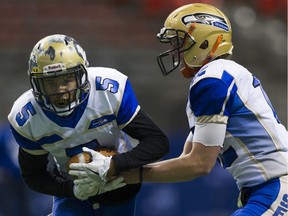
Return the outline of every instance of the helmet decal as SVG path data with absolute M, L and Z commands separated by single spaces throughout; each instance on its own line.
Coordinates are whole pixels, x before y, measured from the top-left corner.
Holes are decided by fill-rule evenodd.
M 49 56 L 51 61 L 53 61 L 55 59 L 56 53 L 55 55 L 55 50 L 52 46 L 48 46 L 50 47 L 45 51 L 45 55 L 48 55 Z
M 182 22 L 186 25 L 190 23 L 197 23 L 209 25 L 217 27 L 223 29 L 223 30 L 228 31 L 230 30 L 224 18 L 216 16 L 211 14 L 203 13 L 196 13 L 194 14 L 187 15 L 183 17 L 182 18 Z

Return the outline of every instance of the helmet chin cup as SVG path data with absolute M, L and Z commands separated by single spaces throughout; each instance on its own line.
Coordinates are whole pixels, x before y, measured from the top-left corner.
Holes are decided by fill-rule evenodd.
M 56 114 L 63 117 L 70 115 L 73 111 L 74 109 L 69 108 L 72 107 L 76 107 L 76 103 L 77 104 L 75 101 L 73 102 L 68 106 L 64 108 L 59 108 L 55 106 L 54 107 Z
M 184 61 L 184 67 L 181 68 L 180 71 L 183 77 L 189 79 L 189 78 L 193 78 L 200 69 L 200 67 L 198 68 L 190 68 Z

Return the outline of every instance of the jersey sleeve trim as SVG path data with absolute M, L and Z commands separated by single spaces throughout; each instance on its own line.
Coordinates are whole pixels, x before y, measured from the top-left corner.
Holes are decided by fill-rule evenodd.
M 227 116 L 219 115 L 206 115 L 202 116 L 196 118 L 196 123 L 218 123 L 227 124 L 228 120 L 228 117 Z
M 138 106 L 135 111 L 133 115 L 130 119 L 130 120 L 126 122 L 126 123 L 119 126 L 120 128 L 121 129 L 122 129 L 131 122 L 138 113 L 141 108 L 139 105 Z
M 123 96 L 120 107 L 118 113 L 117 117 L 117 121 L 118 125 L 126 125 L 131 121 L 132 117 L 136 115 L 139 109 L 138 101 L 137 100 L 129 80 L 127 80 L 126 83 L 124 91 Z

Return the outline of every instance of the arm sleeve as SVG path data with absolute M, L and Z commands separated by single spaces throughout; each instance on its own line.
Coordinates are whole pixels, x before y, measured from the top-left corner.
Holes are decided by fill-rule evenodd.
M 200 124 L 196 124 L 195 129 L 195 135 L 193 138 L 193 142 L 198 142 L 206 146 L 218 146 L 223 147 L 224 140 L 226 131 L 226 124 L 208 123 L 202 124 L 198 123 Z
M 146 164 L 157 161 L 162 157 L 169 152 L 169 142 L 167 137 L 164 133 L 151 119 L 141 108 L 138 113 L 130 123 L 123 128 L 123 131 L 133 138 L 139 140 L 139 144 L 134 148 L 128 152 L 116 155 L 112 158 L 115 162 L 116 166 L 116 173 L 130 169 L 140 167 Z
M 33 190 L 40 193 L 56 196 L 65 197 L 74 197 L 73 190 L 73 181 L 64 179 L 61 175 L 54 170 L 54 166 L 50 166 L 53 168 L 48 169 L 49 160 L 48 158 L 49 154 L 41 155 L 34 155 L 30 154 L 25 151 L 20 147 L 19 150 L 18 158 L 22 176 L 26 184 Z

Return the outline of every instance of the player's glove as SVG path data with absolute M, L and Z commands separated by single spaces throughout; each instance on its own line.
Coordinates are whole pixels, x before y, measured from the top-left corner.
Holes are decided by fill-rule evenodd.
M 87 200 L 89 197 L 94 195 L 95 191 L 95 183 L 91 182 L 87 182 L 84 184 L 75 184 L 74 182 L 73 192 L 76 198 L 77 198 L 81 200 Z
M 92 179 L 99 180 L 99 176 L 104 181 L 106 181 L 106 176 L 109 169 L 112 156 L 105 156 L 100 153 L 86 147 L 83 147 L 83 151 L 88 152 L 90 152 L 92 156 L 92 162 L 88 163 L 71 163 L 69 167 L 70 169 L 69 174 L 71 175 L 75 175 L 79 177 L 86 178 L 87 176 Z M 87 172 L 86 173 L 86 174 L 82 172 L 83 171 Z
M 85 182 L 78 181 L 78 179 L 74 180 L 74 186 L 73 190 L 75 197 L 81 200 L 85 200 L 89 198 L 90 197 L 97 195 L 102 194 L 109 191 L 114 190 L 121 187 L 125 186 L 126 184 L 123 177 L 119 177 L 109 182 L 105 182 L 101 180 L 101 182 L 96 181 L 88 182 L 87 183 L 87 178 Z

